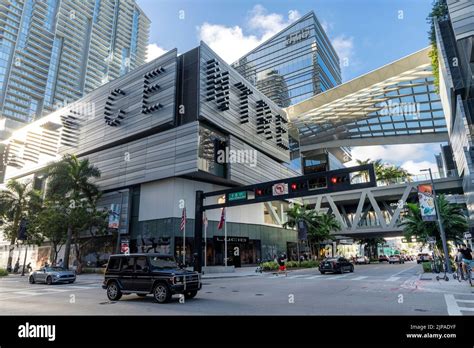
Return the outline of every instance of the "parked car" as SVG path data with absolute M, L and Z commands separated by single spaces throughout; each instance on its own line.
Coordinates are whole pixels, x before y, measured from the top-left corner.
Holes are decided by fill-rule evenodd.
M 357 256 L 355 262 L 357 264 L 368 264 L 370 263 L 370 259 L 366 256 Z
M 383 255 L 379 255 L 379 262 L 389 262 L 389 257 L 387 255 L 381 254 Z
M 432 259 L 431 255 L 427 253 L 419 253 L 417 256 L 417 262 L 418 264 L 422 262 L 431 261 Z
M 143 297 L 152 294 L 157 303 L 164 303 L 169 302 L 173 294 L 183 294 L 186 299 L 190 299 L 195 297 L 202 286 L 200 275 L 198 272 L 189 271 L 179 266 L 173 256 L 151 253 L 149 254 L 111 255 L 105 273 L 105 277 L 102 288 L 107 290 L 108 300 L 117 301 L 124 295 L 135 293 L 139 296 Z
M 398 255 L 391 255 L 389 258 L 389 263 L 392 264 L 396 263 L 403 264 L 405 261 L 403 257 L 404 256 Z
M 350 261 L 343 257 L 335 257 L 333 258 L 327 258 L 322 261 L 319 266 L 319 270 L 321 274 L 324 274 L 328 272 L 335 273 L 341 273 L 341 274 L 347 271 L 352 272 L 354 272 L 354 266 Z
M 29 284 L 40 283 L 45 283 L 49 285 L 57 283 L 73 283 L 76 279 L 76 275 L 74 271 L 71 271 L 61 267 L 43 267 L 38 270 L 32 271 L 29 275 Z

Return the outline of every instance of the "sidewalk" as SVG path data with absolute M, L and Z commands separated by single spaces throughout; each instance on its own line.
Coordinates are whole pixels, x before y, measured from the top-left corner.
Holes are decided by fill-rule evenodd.
M 444 273 L 437 274 L 435 273 L 421 273 L 419 277 L 418 284 L 424 289 L 435 292 L 451 293 L 456 294 L 465 294 L 470 295 L 474 294 L 474 287 L 470 287 L 468 282 L 464 281 L 459 282 L 457 279 L 453 279 L 453 275 L 448 273 L 449 281 L 445 281 L 444 279 L 436 280 L 436 276 L 443 277 Z

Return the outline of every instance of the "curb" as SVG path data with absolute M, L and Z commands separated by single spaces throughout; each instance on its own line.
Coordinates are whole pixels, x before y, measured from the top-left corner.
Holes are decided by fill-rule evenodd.
M 430 281 L 434 279 L 432 276 L 428 277 L 429 278 L 425 277 L 426 278 L 422 277 L 426 274 L 425 273 L 421 273 L 419 277 L 419 280 L 428 281 Z

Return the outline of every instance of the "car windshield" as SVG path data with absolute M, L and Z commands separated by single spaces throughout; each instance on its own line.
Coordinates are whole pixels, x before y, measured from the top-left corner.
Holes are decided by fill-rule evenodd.
M 60 267 L 48 267 L 44 269 L 48 272 L 60 272 L 65 270 L 64 268 Z
M 150 263 L 153 268 L 165 269 L 169 269 L 178 268 L 178 266 L 174 258 L 172 257 L 150 257 Z

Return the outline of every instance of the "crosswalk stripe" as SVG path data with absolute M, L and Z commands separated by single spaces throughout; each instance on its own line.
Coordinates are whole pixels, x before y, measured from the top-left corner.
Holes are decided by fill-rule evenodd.
M 98 288 L 101 286 L 94 286 L 96 287 L 92 286 L 68 286 L 68 288 L 77 289 L 89 289 Z
M 328 279 L 332 279 L 332 280 L 344 278 L 348 276 L 347 274 L 345 275 L 339 275 L 331 277 L 326 278 Z
M 351 280 L 360 280 L 368 278 L 368 276 L 357 276 L 359 277 L 351 278 L 349 279 Z
M 314 275 L 316 276 L 312 276 L 304 278 L 305 279 L 314 279 L 324 277 L 323 275 Z
M 306 276 L 304 275 L 296 275 L 288 277 L 289 279 L 300 278 Z
M 392 277 L 394 276 L 391 277 L 386 279 L 385 281 L 393 282 L 398 280 L 401 278 L 399 277 Z

